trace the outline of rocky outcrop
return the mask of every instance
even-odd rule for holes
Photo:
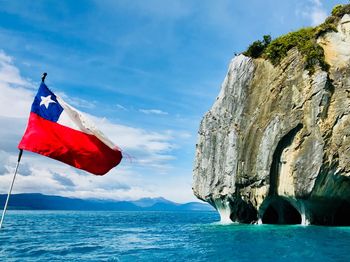
[[[337,32],[326,33],[317,40],[323,48],[326,62],[331,66],[327,72],[318,67],[311,73],[305,69],[305,60],[297,49],[291,49],[278,66],[274,66],[268,61],[262,58],[254,59],[241,55],[235,57],[231,62],[219,95],[210,111],[205,115],[200,125],[194,169],[193,192],[199,198],[208,202],[218,210],[222,221],[236,221],[246,223],[260,223],[323,224],[350,225],[350,15],[345,15],[338,24]]]

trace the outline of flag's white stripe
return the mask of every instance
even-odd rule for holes
[[[113,142],[108,139],[101,131],[97,129],[96,125],[88,118],[82,113],[78,110],[64,102],[60,97],[56,96],[57,100],[64,110],[61,114],[57,122],[59,124],[88,134],[96,136],[99,139],[108,146],[113,149],[116,147]]]
[[[84,131],[75,124],[66,112],[64,109],[60,116],[57,122],[59,124],[76,130],[81,131],[86,133],[91,134],[90,132],[86,132]]]

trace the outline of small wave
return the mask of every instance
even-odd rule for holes
[[[211,223],[211,225],[228,226],[229,225],[237,225],[241,224],[239,222],[227,221],[218,221],[216,222]]]

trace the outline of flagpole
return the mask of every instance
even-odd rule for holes
[[[2,227],[2,225],[6,212],[9,200],[12,190],[16,176],[23,151],[24,150],[20,149],[18,157],[18,159],[14,175],[9,190],[5,204],[1,219],[0,224],[0,230]]]

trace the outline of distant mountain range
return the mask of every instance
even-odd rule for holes
[[[163,198],[144,198],[134,201],[117,201],[109,200],[87,199],[81,199],[56,196],[45,195],[37,193],[27,193],[23,194],[14,194],[10,197],[8,209],[11,210],[75,210],[114,211],[213,211],[214,209],[208,204],[196,202],[191,202],[184,204],[179,204]],[[7,195],[5,194],[0,194],[0,210],[3,209]]]

